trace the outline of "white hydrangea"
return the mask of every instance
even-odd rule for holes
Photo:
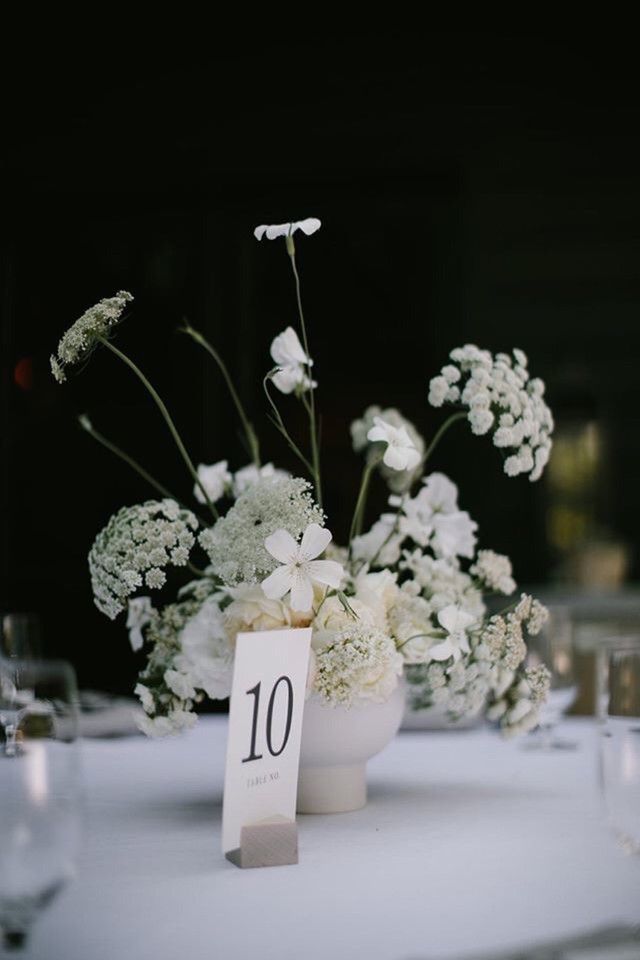
[[[429,403],[437,408],[449,402],[459,404],[468,409],[467,418],[474,434],[483,435],[492,431],[494,445],[506,451],[504,470],[509,477],[528,472],[531,481],[539,479],[548,461],[552,446],[553,418],[550,410],[544,399],[545,385],[539,378],[531,378],[527,366],[527,357],[521,350],[515,349],[512,356],[502,353],[493,356],[490,352],[469,344],[451,351],[450,357],[453,363],[446,366],[430,383]],[[460,376],[454,380],[452,370],[457,370]]]
[[[128,598],[144,584],[151,588],[162,588],[166,579],[164,568],[171,566],[185,566],[195,541],[194,532],[199,524],[194,514],[179,507],[175,501],[167,499],[123,508],[109,520],[108,524],[97,536],[89,555],[89,564],[95,605],[112,620],[125,608]]]
[[[265,549],[265,539],[279,529],[285,529],[297,540],[311,523],[323,525],[324,515],[311,496],[311,485],[302,478],[270,476],[262,478],[245,490],[225,516],[219,519],[214,526],[200,533],[199,542],[208,555],[213,573],[229,586],[245,582],[256,582],[263,579],[274,571],[279,562]]]
[[[383,703],[388,700],[396,687],[402,674],[403,661],[392,638],[379,629],[355,622],[337,633],[315,633],[313,642],[316,658],[316,669],[313,691],[331,705],[348,707],[363,701]]]
[[[378,458],[382,444],[370,441],[367,435],[374,426],[377,418],[397,429],[404,429],[417,452],[419,460],[413,468],[399,471],[388,466],[383,462],[379,463],[378,470],[393,493],[401,493],[409,489],[420,475],[425,449],[424,440],[413,424],[394,408],[383,409],[375,405],[367,408],[361,418],[354,421],[350,427],[354,451],[358,453],[365,451],[368,462]]]
[[[475,562],[470,568],[469,573],[489,589],[505,595],[510,595],[516,590],[516,584],[512,574],[512,565],[510,560],[507,556],[496,553],[491,550],[479,550]]]
[[[59,383],[66,381],[66,368],[77,364],[88,357],[100,337],[108,337],[112,328],[120,322],[122,314],[127,304],[133,300],[133,295],[126,291],[120,291],[113,297],[104,299],[86,311],[65,333],[58,344],[57,356],[52,355],[50,359],[52,374]]]

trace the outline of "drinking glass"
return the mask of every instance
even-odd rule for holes
[[[605,649],[606,670],[600,672],[601,682],[604,686],[604,694],[600,701],[604,707],[604,714],[601,719],[601,782],[607,818],[617,838],[628,852],[640,853],[640,636],[621,638],[617,641],[609,641]]]
[[[532,665],[545,664],[551,673],[551,684],[547,700],[540,708],[537,734],[523,742],[528,749],[573,749],[577,746],[575,742],[558,736],[555,729],[575,701],[577,693],[577,685],[575,675],[575,664],[573,624],[570,607],[558,605],[551,607],[549,620],[543,631],[533,641],[529,661]]]
[[[11,659],[37,659],[42,655],[40,618],[35,613],[10,613],[6,612],[0,614],[0,658]]]
[[[60,662],[0,660],[0,929],[6,946],[16,948],[24,944],[30,927],[40,910],[47,906],[73,876],[78,845],[80,824],[79,761],[77,750],[77,693],[72,667]]]

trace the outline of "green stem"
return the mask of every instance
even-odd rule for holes
[[[463,411],[458,411],[450,416],[440,427],[429,445],[424,456],[423,465],[426,463],[440,441],[449,428],[456,422],[467,417],[467,413]]]
[[[314,388],[309,389],[309,399],[305,404],[309,417],[311,449],[313,469],[313,476],[318,504],[322,509],[322,497],[319,450],[315,405]],[[294,277],[296,293],[296,297],[304,350],[308,361],[310,357],[306,326],[302,304],[300,280],[296,264],[295,253],[293,239],[290,235],[287,239],[287,249]],[[311,381],[311,365],[307,363],[307,372]]]
[[[181,502],[170,491],[157,481],[136,461],[121,449],[93,428],[87,417],[80,417],[79,420],[83,429],[99,443],[126,463],[165,498],[171,499],[179,503]]]
[[[256,467],[260,468],[261,464],[258,438],[243,406],[224,361],[215,349],[201,333],[187,324],[182,330],[207,351],[217,364],[223,376],[243,426],[250,454]]]
[[[280,413],[276,405],[269,392],[267,385],[271,374],[267,374],[263,380],[263,388],[266,396],[271,407],[274,412],[274,416],[273,423],[287,442],[291,449],[301,461],[308,472],[313,478],[313,467],[297,445],[293,440],[286,429]]]
[[[366,464],[362,474],[361,482],[351,524],[349,536],[349,543],[350,549],[353,540],[361,531],[364,511],[371,475],[378,461],[376,460]]]
[[[187,566],[191,571],[195,575],[201,578],[207,577],[206,572],[192,563],[191,561],[187,561]]]
[[[105,337],[99,335],[98,340],[118,357],[131,369],[144,385],[160,411],[167,425],[179,451],[192,477],[204,496],[206,504],[215,519],[219,519],[219,513],[211,501],[205,488],[200,479],[164,402],[142,372],[132,360],[115,346]]]

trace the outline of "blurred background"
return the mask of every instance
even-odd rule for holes
[[[69,50],[42,42],[4,66],[1,247],[0,610],[38,613],[45,652],[73,660],[83,686],[130,693],[141,660],[131,652],[123,622],[110,623],[93,607],[86,558],[94,537],[115,510],[154,495],[137,476],[78,428],[77,415],[88,412],[97,430],[129,452],[183,499],[193,487],[157,412],[136,379],[106,351],[97,352],[88,367],[60,388],[49,375],[49,357],[65,329],[93,302],[127,288],[136,298],[116,342],[136,360],[167,402],[196,463],[227,459],[235,470],[248,461],[221,377],[211,360],[177,330],[184,318],[204,332],[225,357],[263,442],[264,457],[291,469],[296,465],[269,422],[261,385],[273,336],[296,321],[294,293],[283,243],[255,242],[253,226],[316,215],[323,221],[321,232],[297,244],[311,348],[319,383],[326,507],[335,536],[345,538],[361,471],[349,438],[349,423],[371,403],[396,406],[429,438],[444,418],[427,404],[428,383],[454,347],[470,341],[492,350],[525,349],[534,375],[544,378],[558,426],[550,468],[539,484],[505,477],[496,448],[458,424],[442,443],[432,463],[459,483],[461,504],[480,525],[480,544],[511,555],[518,581],[571,608],[588,623],[639,617],[640,519],[636,503],[640,474],[640,270],[640,143],[634,39],[597,24],[590,30],[378,31],[284,38],[219,33],[205,52],[183,42],[137,47],[122,37],[111,47],[93,42]],[[281,402],[294,431],[305,428],[294,401]],[[374,490],[370,521],[385,504],[382,485]]]

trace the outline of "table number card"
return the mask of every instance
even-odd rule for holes
[[[279,832],[288,825],[295,839],[295,813],[300,746],[311,637],[311,628],[239,633],[236,643],[229,721],[223,808],[222,852],[239,865],[268,865],[268,857],[257,863],[241,861],[242,846],[245,839],[260,844],[260,832],[269,843],[269,827],[260,826],[264,820],[277,824],[274,836],[277,845]],[[295,862],[276,858],[275,862]],[[288,843],[285,828],[284,839]]]

